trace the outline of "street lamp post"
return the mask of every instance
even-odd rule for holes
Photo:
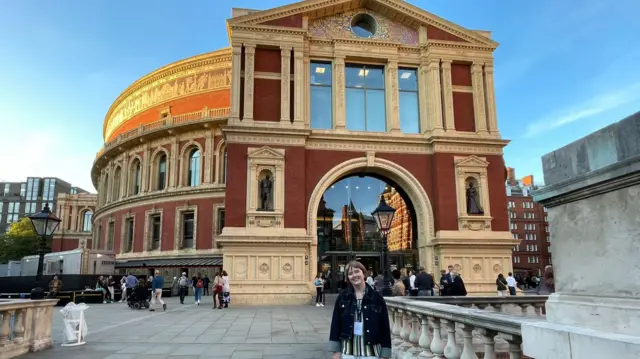
[[[38,251],[39,256],[37,273],[36,276],[36,287],[31,290],[31,300],[39,300],[44,299],[44,290],[40,284],[43,273],[45,251],[46,249],[46,239],[51,237],[57,228],[61,220],[53,214],[51,212],[47,202],[41,212],[32,215],[28,217],[36,233],[40,240],[40,247]]]
[[[384,282],[382,292],[382,296],[387,297],[392,295],[391,286],[391,277],[389,265],[388,246],[387,236],[390,229],[393,218],[395,214],[395,209],[391,207],[387,204],[383,195],[381,195],[378,206],[372,213],[372,215],[376,221],[377,226],[382,236],[383,265],[384,275],[383,273]]]

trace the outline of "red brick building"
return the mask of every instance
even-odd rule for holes
[[[493,81],[493,52],[497,46],[489,31],[468,30],[400,0],[373,0],[366,2],[313,0],[261,11],[236,8],[228,22],[230,47],[176,62],[145,76],[125,90],[108,111],[104,124],[105,147],[98,153],[91,173],[99,194],[99,206],[94,216],[94,246],[118,252],[118,268],[142,272],[161,267],[170,277],[182,271],[211,271],[223,264],[232,279],[235,302],[300,303],[309,299],[312,279],[319,269],[338,281],[349,258],[379,258],[378,246],[366,244],[380,239],[370,225],[349,226],[349,231],[358,231],[362,250],[339,248],[336,227],[344,216],[343,207],[353,201],[362,225],[375,207],[381,183],[395,189],[407,206],[399,220],[411,222],[411,246],[398,246],[412,255],[391,253],[395,266],[423,265],[436,272],[450,264],[461,270],[470,292],[494,292],[496,274],[511,270],[511,252],[514,242],[509,231],[504,185],[505,175],[502,149],[507,143],[498,132]],[[471,198],[482,210],[467,214],[469,187],[477,193]],[[360,178],[365,182],[349,187],[348,182]]]
[[[512,235],[521,242],[513,248],[513,267],[515,273],[530,275],[541,275],[546,265],[552,264],[548,221],[546,208],[532,200],[531,191],[538,189],[533,182],[533,176],[528,176],[519,181],[515,179],[515,172],[514,168],[508,168],[509,176],[507,182],[507,199]]]

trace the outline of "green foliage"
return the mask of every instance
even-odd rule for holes
[[[37,236],[29,219],[26,217],[17,222],[12,224],[10,228],[5,234],[0,236],[0,263],[5,263],[11,260],[19,260],[25,256],[37,254],[40,247],[40,240]],[[50,248],[45,248],[46,252],[48,252]],[[47,247],[51,247],[50,246],[47,242]]]

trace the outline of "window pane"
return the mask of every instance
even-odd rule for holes
[[[365,122],[365,113],[364,90],[360,89],[346,88],[346,127],[348,130],[361,131],[366,131]]]
[[[349,88],[349,87],[362,88],[364,87],[365,79],[365,75],[369,72],[363,66],[355,65],[346,65],[345,72],[345,79],[346,87]]]
[[[383,68],[369,68],[367,67],[365,71],[365,85],[367,89],[384,89],[384,72]]]
[[[366,90],[366,130],[374,132],[385,132],[386,130],[385,96],[384,90]]]
[[[399,91],[417,91],[418,89],[417,82],[416,69],[399,69],[398,79],[399,83]]]
[[[321,85],[332,86],[332,69],[331,64],[325,63],[311,63],[311,85]]]
[[[332,87],[311,86],[311,120],[310,118],[311,128],[324,129],[329,129],[333,128],[332,123]]]
[[[199,150],[194,150],[191,155],[189,169],[189,186],[195,186],[199,185],[200,175],[200,154]]]
[[[400,92],[399,95],[400,106],[399,110],[400,118],[400,125],[402,133],[419,133],[420,131],[419,125],[418,92]]]

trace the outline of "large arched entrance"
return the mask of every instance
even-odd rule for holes
[[[397,211],[389,238],[390,264],[396,267],[426,265],[428,254],[427,244],[434,235],[432,208],[426,193],[421,185],[411,173],[394,163],[383,159],[368,156],[347,161],[333,168],[319,181],[310,199],[308,211],[308,231],[314,238],[314,247],[312,259],[318,261],[311,267],[327,274],[332,291],[340,288],[342,269],[350,259],[358,259],[373,271],[380,271],[382,242],[371,213],[377,205],[381,194]]]

